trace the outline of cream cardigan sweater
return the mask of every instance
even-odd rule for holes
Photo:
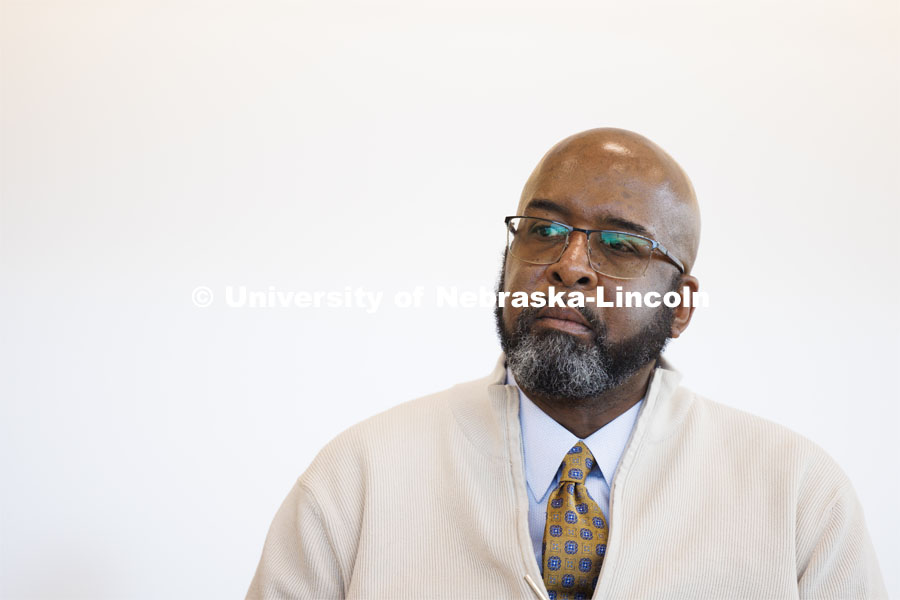
[[[274,518],[247,599],[346,598],[410,599],[511,598],[534,600],[546,595],[527,526],[528,501],[524,474],[516,388],[504,384],[505,359],[502,355],[492,375],[398,406],[352,427],[327,444],[294,486]],[[857,498],[845,475],[818,446],[785,428],[705,399],[678,385],[680,375],[663,362],[654,373],[644,403],[611,485],[609,542],[594,598],[670,599],[882,598],[886,593]]]

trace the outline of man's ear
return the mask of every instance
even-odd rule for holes
[[[671,328],[670,338],[678,338],[685,331],[690,323],[695,307],[693,304],[693,294],[699,291],[699,282],[697,278],[691,275],[681,275],[678,291],[682,298],[681,304],[674,309],[674,316]]]

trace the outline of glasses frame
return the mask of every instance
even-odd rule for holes
[[[637,279],[644,276],[647,268],[650,263],[650,259],[648,259],[641,274],[634,277],[621,277],[604,273],[595,267],[591,254],[590,236],[594,233],[614,233],[632,236],[651,242],[651,259],[653,251],[658,251],[678,268],[682,274],[687,272],[681,260],[672,255],[667,248],[654,239],[636,233],[605,229],[588,229],[578,228],[555,220],[539,217],[520,215],[514,215],[505,217],[507,233],[507,247],[512,255],[511,248],[512,244],[510,222],[514,219],[535,219],[548,222],[562,227],[568,231],[564,245],[557,259],[548,263],[525,260],[513,254],[517,259],[530,264],[548,265],[557,263],[565,253],[571,240],[571,234],[576,231],[584,233],[587,239],[587,248],[589,263],[596,272],[611,278],[624,280]]]

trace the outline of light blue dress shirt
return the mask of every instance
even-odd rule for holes
[[[525,472],[529,499],[528,522],[537,564],[542,566],[542,546],[546,517],[546,506],[550,493],[559,485],[559,477],[564,456],[580,439],[550,417],[538,407],[519,388],[520,406],[519,413],[521,428]],[[585,479],[585,485],[589,494],[598,504],[609,522],[609,503],[610,485],[644,399],[588,437],[582,440],[594,456],[596,463]],[[507,384],[516,385],[512,372],[507,368]]]

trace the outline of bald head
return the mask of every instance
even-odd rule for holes
[[[641,224],[686,265],[687,273],[693,268],[699,243],[700,225],[699,208],[691,182],[679,165],[661,148],[643,136],[622,129],[602,128],[589,130],[564,139],[548,151],[535,168],[524,187],[517,214],[524,214],[529,204],[536,200],[565,200],[576,204],[586,219],[601,214]]]

